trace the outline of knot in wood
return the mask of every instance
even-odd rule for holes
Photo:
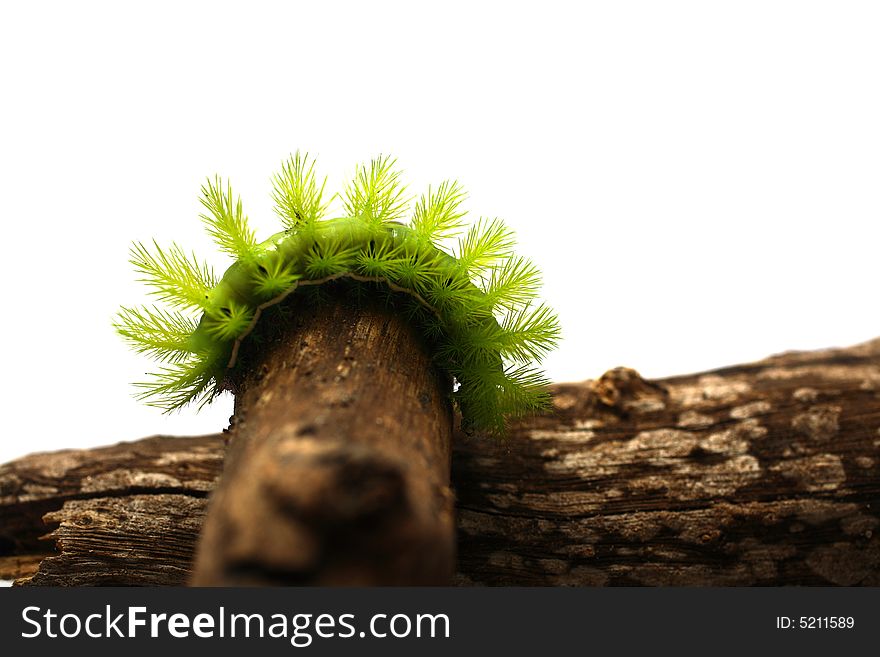
[[[592,383],[592,392],[599,403],[604,406],[619,412],[624,413],[631,411],[646,412],[665,409],[668,393],[664,387],[646,380],[634,369],[626,367],[617,367],[606,372],[596,381]]]

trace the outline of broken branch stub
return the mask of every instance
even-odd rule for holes
[[[361,585],[444,584],[450,580],[454,565],[453,501],[449,486],[452,425],[451,382],[433,366],[429,350],[419,332],[380,295],[363,295],[356,302],[347,287],[323,290],[320,304],[301,299],[288,301],[262,322],[254,336],[243,344],[240,364],[231,383],[237,394],[225,470],[211,502],[197,551],[192,583],[199,585],[250,585],[273,584]]]

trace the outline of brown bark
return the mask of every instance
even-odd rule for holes
[[[457,494],[458,554],[457,585],[607,585],[630,584],[699,585],[803,584],[880,585],[880,339],[848,349],[783,354],[757,363],[647,383],[630,370],[613,370],[597,381],[554,386],[554,412],[521,423],[503,443],[457,436],[453,459],[453,483]],[[136,508],[136,497],[150,496],[166,474],[175,478],[174,491],[209,486],[223,453],[220,439],[155,438],[118,447],[31,456],[0,467],[0,542],[3,554],[39,557],[40,512],[62,508],[64,513],[47,516],[64,531],[59,556],[44,561],[34,583],[98,583],[124,545],[139,545],[144,519],[118,523],[112,542],[90,528],[113,516],[113,505],[101,502],[90,525],[79,522],[82,512],[74,500],[114,500],[122,507]],[[174,556],[180,569],[151,570],[132,560],[125,576],[137,582],[139,572],[150,571],[151,583],[182,584],[188,563],[182,553]],[[192,480],[179,465],[195,462],[204,473]],[[158,539],[140,558],[159,558],[164,548]],[[158,502],[153,514],[161,519],[168,511]],[[121,470],[133,473],[121,479],[105,474]],[[116,449],[129,454],[120,467]],[[55,565],[70,558],[66,573]],[[150,446],[137,463],[140,446]],[[91,560],[72,558],[87,553]]]
[[[532,421],[513,434],[507,444],[459,443],[454,462],[454,481],[458,498],[459,584],[516,585],[879,585],[880,579],[880,340],[855,349],[784,355],[755,364],[647,383],[630,370],[613,370],[596,382],[556,387],[555,414]]]
[[[222,435],[180,438],[156,437],[94,449],[32,454],[0,467],[0,554],[5,555],[0,578],[29,577],[32,584],[58,585],[87,584],[140,584],[157,585],[183,582],[188,573],[208,497],[223,466],[224,440]],[[59,552],[51,551],[53,539]],[[41,567],[35,575],[34,561]],[[58,526],[47,534],[47,527]]]
[[[199,585],[317,584],[376,585],[449,583],[454,567],[454,531],[449,477],[452,430],[451,382],[432,366],[429,349],[410,322],[381,299],[353,301],[340,288],[317,304],[297,299],[260,325],[260,333],[244,341],[237,370],[235,412],[225,470],[211,503],[198,550],[193,581]]]

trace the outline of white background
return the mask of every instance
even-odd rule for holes
[[[32,451],[129,440],[155,433],[185,434],[218,431],[232,412],[229,398],[198,414],[190,409],[169,417],[133,401],[130,383],[152,367],[149,361],[130,353],[109,325],[117,306],[145,300],[126,258],[131,240],[179,241],[225,267],[199,226],[197,193],[206,175],[230,176],[260,236],[276,231],[268,181],[284,157],[299,148],[316,154],[335,191],[357,164],[381,152],[396,155],[413,192],[452,176],[467,186],[472,215],[502,216],[518,233],[522,250],[545,271],[545,297],[560,313],[566,339],[545,365],[555,381],[594,378],[612,366],[629,365],[654,378],[760,358],[779,350],[852,344],[880,334],[877,257],[880,208],[880,4],[869,2],[453,2],[149,2],[138,8],[119,2],[5,3],[0,14],[0,198],[2,309],[2,461]]]

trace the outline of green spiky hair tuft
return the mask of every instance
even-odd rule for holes
[[[453,376],[457,386],[450,393],[460,409],[465,427],[491,434],[503,434],[510,419],[542,409],[549,403],[547,381],[536,365],[559,341],[559,323],[552,310],[536,299],[541,274],[535,265],[513,252],[514,236],[499,219],[481,219],[465,230],[464,193],[458,182],[446,181],[417,199],[409,226],[400,223],[410,206],[393,159],[382,156],[359,168],[342,195],[345,217],[324,219],[329,204],[308,155],[294,154],[273,179],[273,199],[284,230],[259,243],[230,185],[217,177],[202,186],[203,223],[219,248],[236,259],[219,280],[209,268],[175,244],[167,249],[135,243],[129,260],[155,295],[171,307],[121,308],[113,326],[134,349],[164,363],[141,388],[139,399],[170,412],[193,402],[203,405],[220,393],[228,369],[235,366],[240,345],[258,321],[262,309],[279,302],[300,286],[314,286],[341,278],[384,284],[394,291],[409,294],[415,314],[423,315],[422,327],[437,346],[434,356],[437,365]],[[455,249],[445,250],[446,242],[459,235]]]

